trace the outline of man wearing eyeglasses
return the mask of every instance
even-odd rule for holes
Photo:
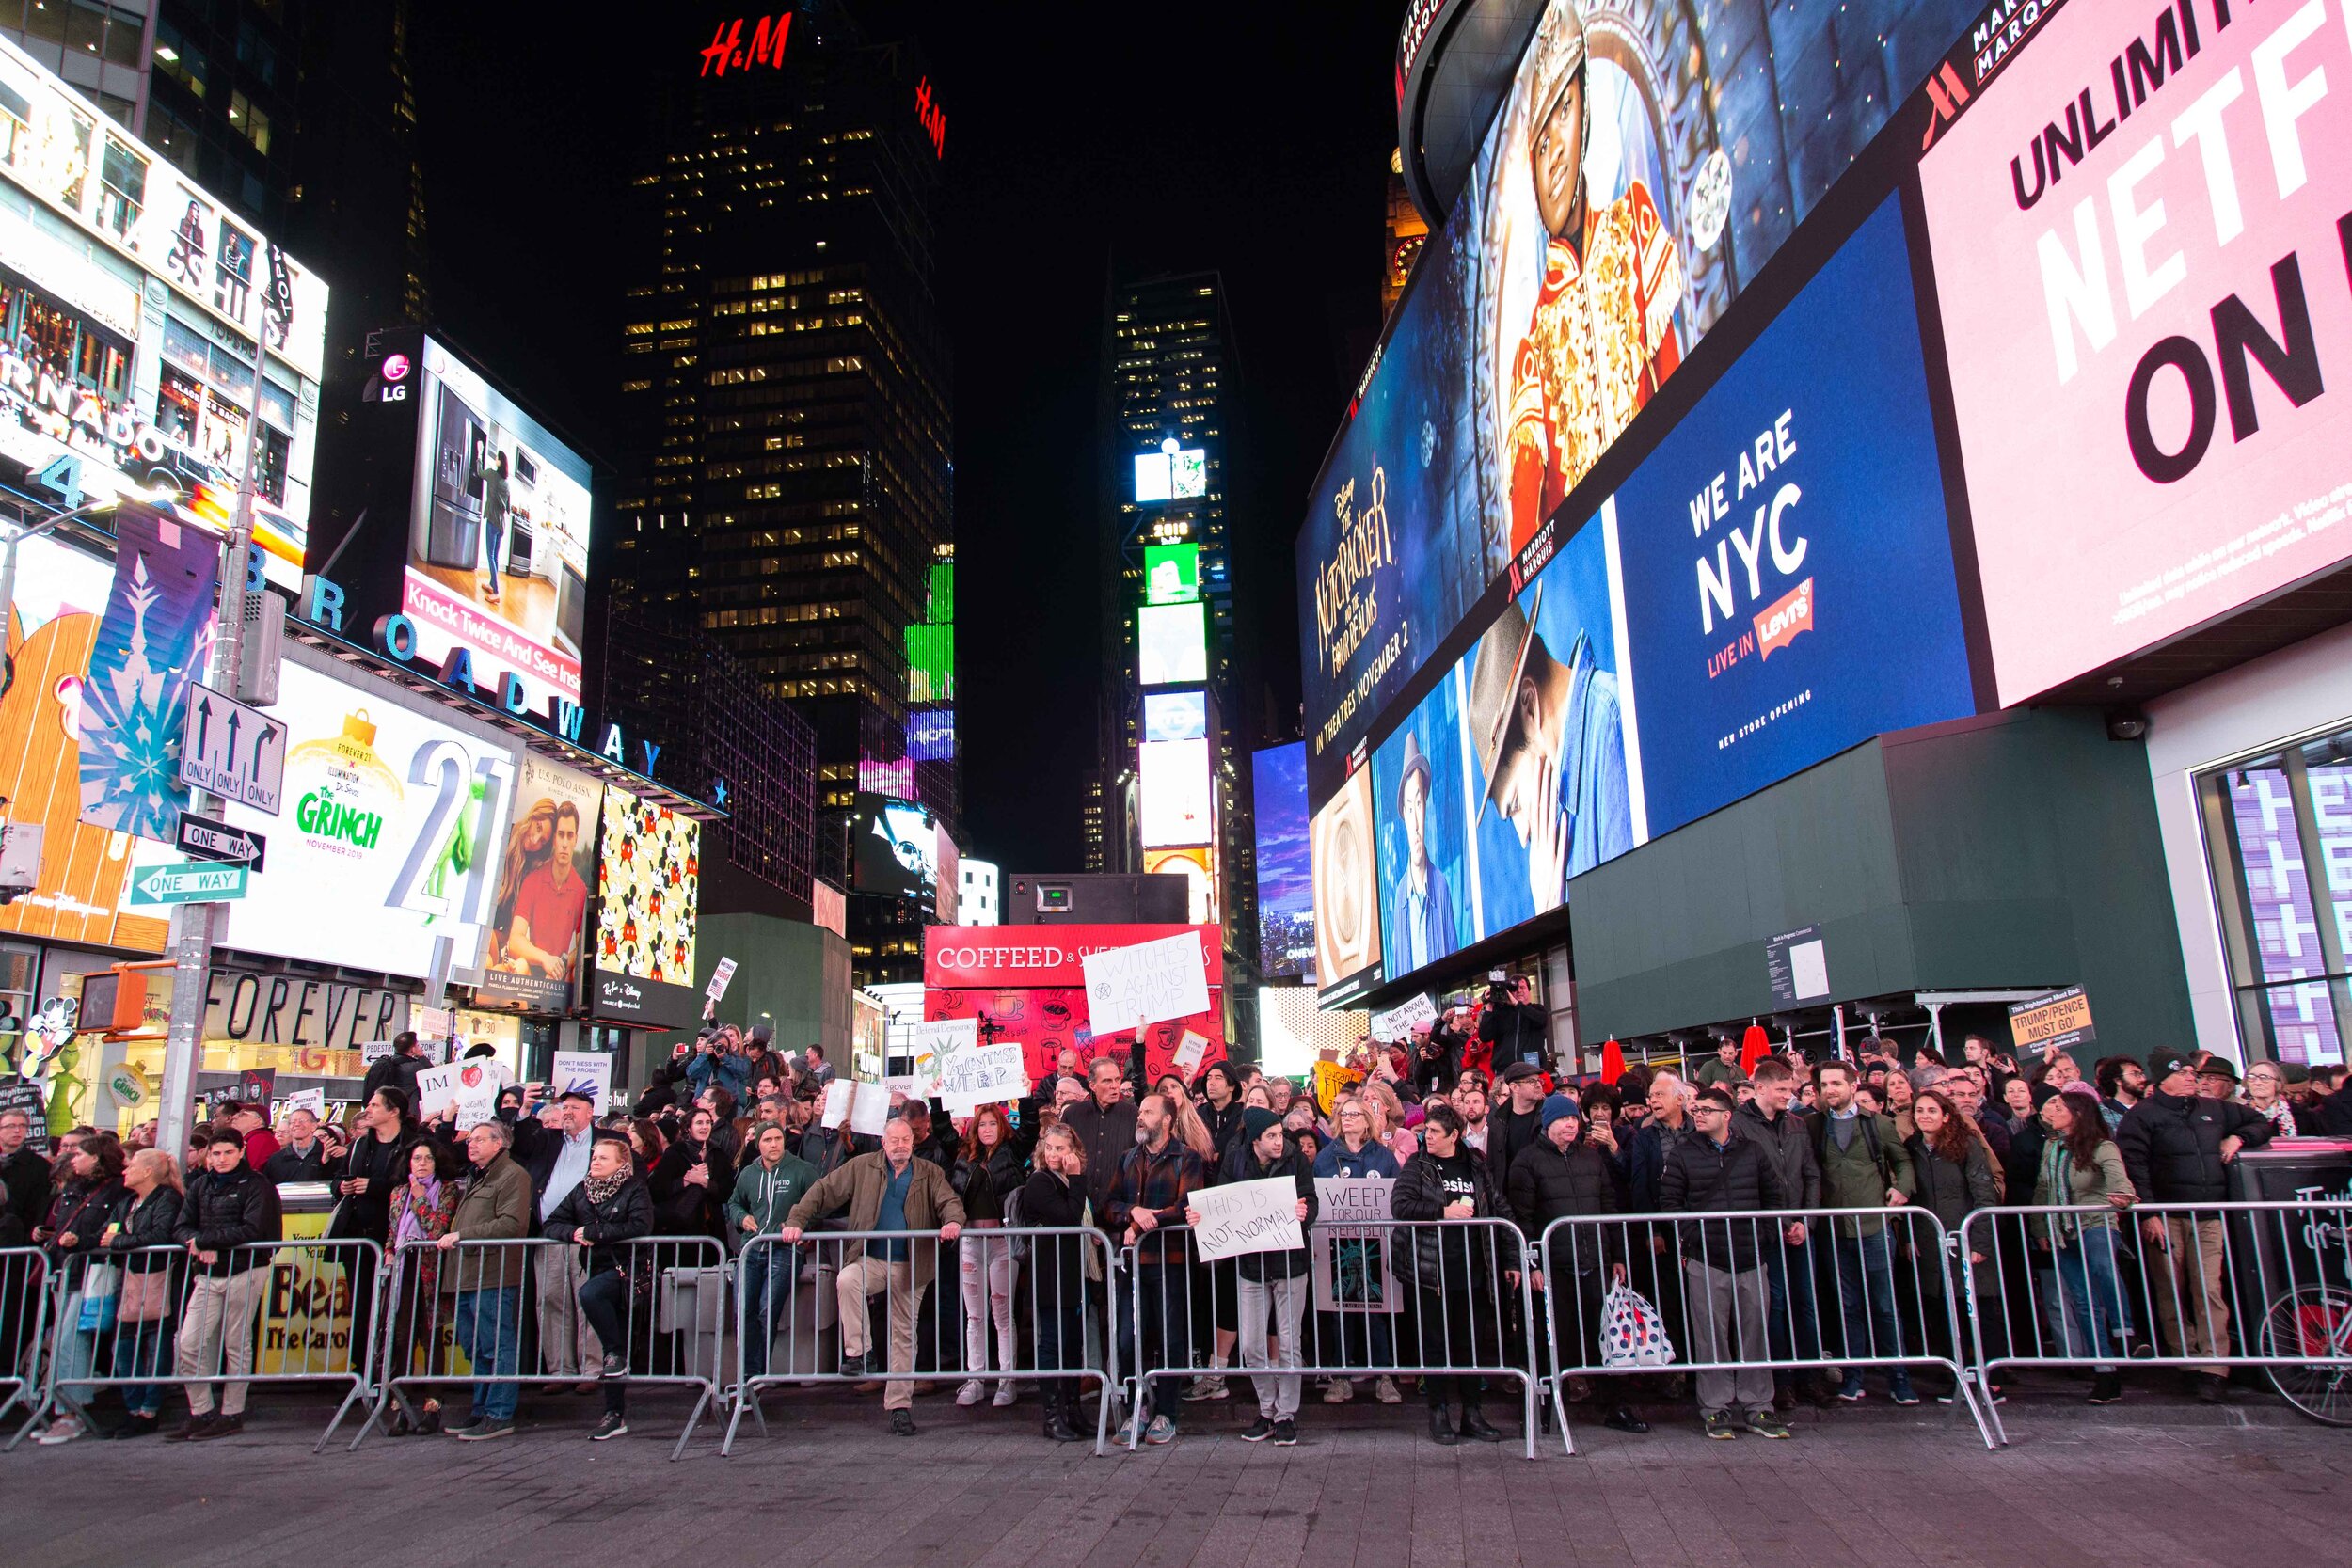
[[[1740,1428],[1732,1407],[1741,1407],[1746,1431],[1770,1438],[1788,1438],[1791,1430],[1775,1415],[1766,1322],[1770,1290],[1762,1261],[1761,1246],[1780,1241],[1775,1222],[1721,1218],[1683,1222],[1677,1227],[1685,1286],[1684,1352],[1697,1370],[1693,1375],[1705,1433],[1710,1439],[1730,1440]],[[1734,1132],[1735,1098],[1720,1085],[1699,1091],[1690,1106],[1693,1133],[1673,1142],[1660,1181],[1660,1209],[1664,1212],[1706,1214],[1764,1212],[1787,1208],[1789,1198],[1780,1173],[1756,1143]]]

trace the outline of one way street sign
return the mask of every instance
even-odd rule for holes
[[[264,867],[265,840],[258,833],[184,811],[180,816],[177,841],[180,851],[199,859],[245,866],[259,874]]]
[[[179,769],[179,781],[192,788],[209,791],[273,816],[278,815],[287,736],[284,725],[263,712],[193,681],[188,688]]]

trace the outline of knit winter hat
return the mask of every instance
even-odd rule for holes
[[[1581,1119],[1581,1111],[1578,1102],[1572,1096],[1555,1092],[1546,1098],[1539,1108],[1538,1118],[1539,1132],[1547,1133],[1551,1125],[1561,1119]]]

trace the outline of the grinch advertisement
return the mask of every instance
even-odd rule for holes
[[[605,788],[597,888],[599,910],[589,1004],[593,1016],[657,1027],[691,1026],[700,1013],[702,994],[693,985],[693,950],[699,886],[699,823],[618,788]]]

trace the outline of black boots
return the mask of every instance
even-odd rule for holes
[[[1429,1406],[1430,1423],[1430,1435],[1435,1442],[1442,1446],[1455,1446],[1459,1440],[1454,1427],[1448,1406],[1442,1403],[1434,1403]]]
[[[1078,1442],[1086,1440],[1086,1434],[1074,1422],[1076,1396],[1059,1391],[1048,1391],[1044,1397],[1043,1436],[1057,1442]]]
[[[1467,1403],[1462,1407],[1459,1429],[1460,1435],[1480,1441],[1492,1443],[1502,1441],[1504,1433],[1485,1419],[1482,1407],[1476,1404]]]

